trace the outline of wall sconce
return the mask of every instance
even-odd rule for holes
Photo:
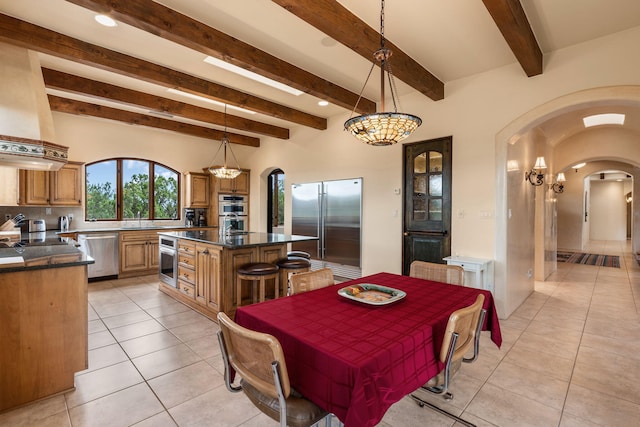
[[[544,175],[542,174],[542,170],[547,168],[544,157],[537,157],[536,162],[532,170],[525,172],[525,179],[529,181],[533,186],[539,186],[543,184],[544,180]]]
[[[556,182],[552,184],[551,183],[549,187],[555,192],[553,193],[562,193],[564,189],[564,185],[562,184],[567,181],[566,180],[564,173],[559,173],[557,177]]]

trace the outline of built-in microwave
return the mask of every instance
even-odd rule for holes
[[[220,194],[218,202],[219,210],[218,214],[221,216],[227,214],[248,215],[248,201],[246,196],[234,195],[224,195]]]

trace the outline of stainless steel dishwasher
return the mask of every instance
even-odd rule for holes
[[[119,269],[118,246],[118,232],[101,232],[99,233],[78,234],[78,241],[81,250],[94,259],[96,263],[88,265],[88,279],[102,278],[104,279],[117,277]]]

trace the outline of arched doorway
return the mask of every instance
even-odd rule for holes
[[[640,86],[619,86],[591,89],[563,96],[533,109],[512,122],[496,135],[496,167],[495,288],[496,297],[500,304],[499,311],[508,317],[534,289],[534,270],[537,266],[536,253],[546,259],[550,248],[555,249],[557,235],[547,235],[547,230],[555,228],[555,199],[548,186],[558,173],[578,162],[603,160],[624,161],[633,166],[633,176],[640,175],[640,127],[635,120],[625,124],[621,131],[634,136],[630,138],[621,138],[622,143],[603,144],[602,134],[611,132],[611,128],[600,127],[593,130],[586,130],[582,124],[582,117],[588,113],[597,114],[615,109],[629,112],[632,117],[640,112]],[[523,173],[532,168],[537,156],[546,156],[548,168],[545,173],[545,185],[534,188],[523,179]],[[634,252],[640,244],[640,218],[634,218],[632,237]],[[639,185],[636,178],[634,188]]]
[[[284,212],[285,200],[284,188],[285,176],[284,172],[280,169],[275,169],[268,175],[267,210],[267,230],[271,233],[283,233],[285,216]]]

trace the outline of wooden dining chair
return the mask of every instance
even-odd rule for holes
[[[410,266],[410,272],[408,276],[428,280],[463,286],[464,284],[464,270],[461,266],[455,265],[440,264],[421,261],[413,261]]]
[[[290,280],[291,288],[291,295],[309,291],[329,286],[335,284],[334,280],[333,271],[329,268],[321,268],[323,269],[313,270],[308,272],[300,273],[291,276]]]
[[[487,311],[483,309],[484,295],[479,294],[475,302],[471,305],[455,311],[450,315],[445,332],[440,353],[440,361],[444,364],[445,368],[420,388],[434,394],[443,395],[445,400],[453,400],[453,395],[449,390],[450,381],[460,368],[463,362],[471,363],[478,359],[480,335]],[[441,414],[453,419],[467,426],[474,427],[473,424],[422,399],[415,394],[410,395],[421,407],[425,405]],[[472,357],[465,358],[466,354],[473,349]]]
[[[229,391],[234,392],[243,391],[255,406],[271,418],[280,422],[281,427],[291,426],[302,427],[308,427],[325,418],[325,426],[329,427],[331,415],[307,399],[291,388],[283,351],[279,341],[271,335],[250,330],[239,325],[230,319],[224,312],[220,312],[217,317],[220,329],[217,333],[225,368],[225,383]],[[233,386],[231,378],[231,367],[241,378],[239,386]]]

